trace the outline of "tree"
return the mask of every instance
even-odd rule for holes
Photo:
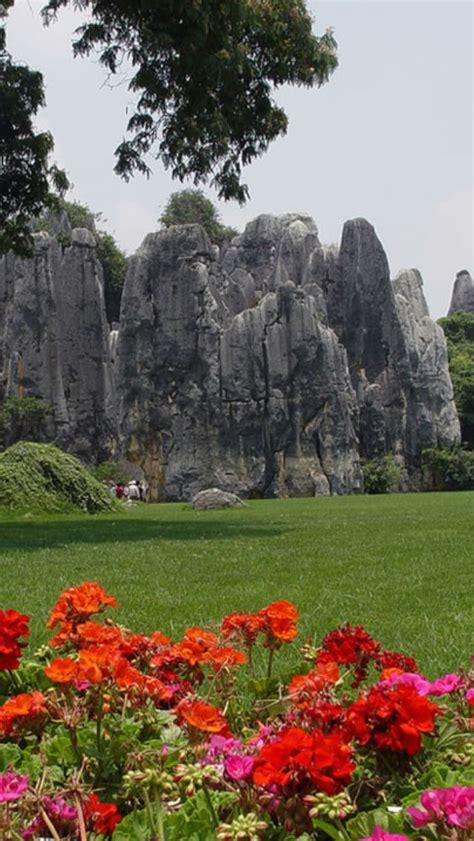
[[[21,255],[28,255],[31,250],[31,241],[28,223],[31,217],[43,211],[45,207],[53,205],[56,199],[51,189],[51,184],[61,193],[69,186],[65,174],[54,165],[50,164],[50,155],[54,147],[53,138],[48,132],[36,132],[33,122],[35,116],[44,103],[43,75],[24,66],[15,64],[6,49],[4,28],[0,28],[0,253],[12,250]],[[0,25],[5,17],[9,6],[13,5],[13,0],[4,0],[0,5]]]
[[[219,213],[212,202],[205,196],[201,190],[194,190],[189,189],[172,193],[159,220],[164,227],[168,227],[172,225],[191,224],[200,224],[206,231],[213,242],[220,244],[226,241],[230,241],[233,237],[238,235],[238,231],[232,228],[224,226],[221,222]]]
[[[274,100],[273,91],[284,84],[312,87],[325,83],[337,65],[336,44],[330,30],[318,38],[312,31],[312,21],[304,0],[153,0],[48,0],[43,11],[45,22],[50,24],[62,7],[72,6],[87,13],[88,17],[78,31],[73,45],[75,56],[99,55],[99,61],[112,76],[127,62],[131,67],[130,90],[137,100],[135,110],[128,123],[131,138],[123,141],[116,150],[116,172],[127,180],[136,172],[151,174],[146,158],[151,153],[162,161],[176,179],[193,178],[196,185],[209,182],[217,189],[219,197],[244,202],[249,190],[241,180],[242,168],[267,150],[270,142],[287,131],[287,116]]]
[[[448,347],[448,355],[450,372],[453,385],[455,401],[461,425],[462,439],[470,448],[474,450],[474,315],[464,312],[460,312],[438,320],[445,333]]]

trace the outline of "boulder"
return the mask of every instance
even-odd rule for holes
[[[192,505],[195,510],[206,510],[219,509],[233,507],[240,507],[244,505],[241,499],[234,493],[224,491],[218,488],[210,488],[198,492],[192,499]]]

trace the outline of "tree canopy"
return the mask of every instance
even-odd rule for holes
[[[238,231],[222,224],[219,212],[212,202],[204,194],[201,190],[188,189],[172,193],[159,220],[164,227],[168,227],[172,225],[191,224],[200,224],[206,231],[212,241],[218,244],[231,240],[234,236],[238,235]]]
[[[14,63],[5,46],[5,32],[1,24],[14,0],[4,0],[0,5],[0,100],[1,104],[0,119],[0,253],[10,250],[26,255],[31,250],[28,223],[30,218],[40,213],[55,201],[54,194],[50,191],[53,184],[62,193],[68,186],[65,174],[49,162],[54,143],[51,134],[47,132],[38,132],[34,127],[34,119],[39,109],[45,104],[42,74]]]
[[[444,330],[447,340],[450,372],[453,384],[455,400],[461,424],[462,438],[470,448],[474,450],[474,315],[464,312],[459,312],[441,319],[438,322]]]
[[[287,131],[287,115],[274,99],[274,90],[285,84],[303,85],[309,88],[324,84],[337,65],[336,44],[330,30],[317,37],[312,31],[312,20],[304,0],[48,0],[43,9],[45,23],[52,22],[62,7],[72,6],[88,16],[76,32],[73,48],[76,56],[98,55],[101,64],[112,77],[127,63],[131,70],[129,88],[136,100],[134,112],[128,122],[129,135],[116,149],[116,172],[127,180],[136,172],[150,174],[149,154],[161,160],[176,179],[192,178],[195,184],[212,183],[221,198],[245,201],[249,190],[242,180],[242,168],[266,151],[270,142]],[[22,102],[11,90],[15,105],[27,120],[27,136],[31,129],[31,118],[43,101],[42,79],[38,73],[33,101]],[[2,148],[2,158],[11,169],[21,154],[11,131]],[[37,163],[43,178],[49,174],[47,159],[52,144],[44,136]],[[13,181],[12,193],[5,203],[0,224],[10,215],[14,222],[15,202],[20,201]],[[32,201],[28,212],[37,213],[38,204],[48,196],[42,180],[37,202]],[[15,0],[3,0],[3,14]],[[26,191],[22,206],[30,203]],[[6,77],[3,84],[12,87]]]

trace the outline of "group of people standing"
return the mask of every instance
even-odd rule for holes
[[[135,480],[131,480],[127,485],[122,482],[118,482],[111,485],[111,492],[117,499],[121,499],[133,501],[138,501],[147,502],[147,497],[148,487],[145,482]]]

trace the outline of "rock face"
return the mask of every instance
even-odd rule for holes
[[[70,246],[64,249],[46,233],[35,234],[34,259],[24,260],[8,255],[0,259],[0,368],[1,376],[0,397],[30,396],[46,400],[50,408],[45,435],[60,446],[88,460],[103,458],[110,449],[115,434],[116,418],[114,391],[110,366],[108,326],[105,316],[100,265],[95,256],[95,241],[91,233],[83,228],[70,232]]]
[[[213,510],[231,507],[240,507],[244,504],[238,496],[232,493],[223,491],[218,488],[210,488],[201,491],[194,496],[192,500],[193,508],[197,510]]]
[[[416,474],[423,448],[459,441],[459,425],[454,405],[443,334],[429,318],[418,272],[402,273],[392,285],[386,256],[372,226],[360,218],[345,224],[340,249],[321,247],[315,223],[306,215],[290,214],[282,217],[262,216],[250,223],[221,255],[198,226],[184,226],[148,236],[132,261],[124,292],[117,349],[120,438],[128,457],[143,466],[154,499],[187,499],[211,483],[244,496],[343,494],[361,490],[360,456],[372,458],[392,451],[410,474]]]
[[[304,213],[281,216],[260,216],[220,252],[198,225],[174,227],[148,236],[131,260],[122,299],[120,323],[109,333],[105,317],[100,266],[96,260],[94,236],[86,230],[63,231],[67,220],[61,220],[60,240],[72,240],[66,249],[47,234],[36,234],[34,260],[19,260],[7,255],[0,263],[0,399],[17,394],[41,397],[51,404],[49,438],[88,460],[100,460],[109,455],[126,458],[143,471],[153,500],[190,500],[204,488],[217,488],[246,497],[346,494],[362,490],[360,459],[393,453],[405,470],[408,484],[416,482],[424,447],[447,446],[459,441],[459,427],[448,370],[444,335],[429,317],[418,271],[401,272],[392,284],[387,259],[372,225],[360,218],[345,224],[340,246],[322,247],[314,221]]]
[[[474,313],[474,283],[471,276],[467,270],[463,270],[457,273],[455,281],[450,305],[448,315],[458,312]]]

